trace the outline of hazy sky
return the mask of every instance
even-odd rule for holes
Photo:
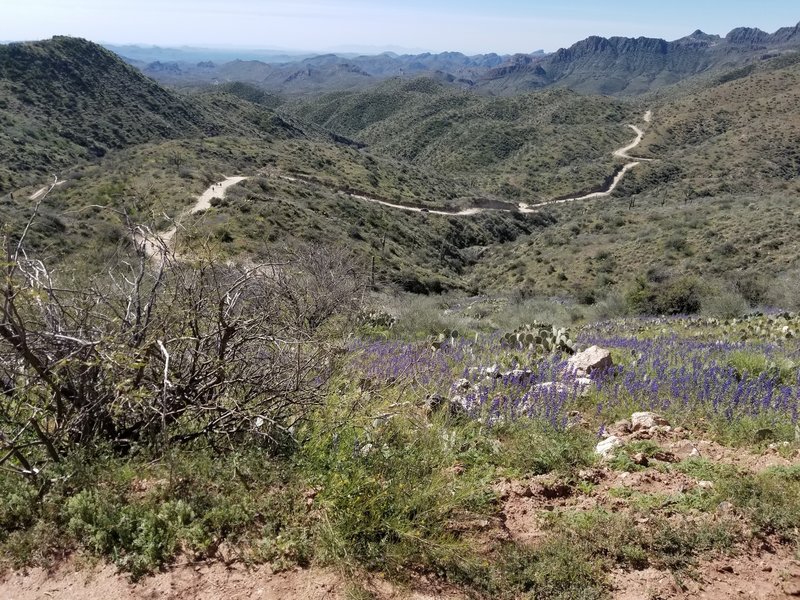
[[[0,0],[0,40],[32,40],[59,34],[79,36],[100,42],[294,49],[312,51],[394,47],[436,51],[453,50],[468,52],[529,52],[541,48],[551,51],[592,35],[648,36],[675,39],[699,28],[707,32],[725,34],[735,26],[755,26],[771,32],[781,26],[794,25],[800,20],[799,0],[670,0],[665,2],[582,0],[305,0],[284,1],[270,0]]]

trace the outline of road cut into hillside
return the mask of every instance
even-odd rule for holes
[[[642,163],[652,161],[653,159],[634,157],[628,153],[639,146],[646,132],[634,124],[627,125],[636,133],[636,138],[630,143],[625,146],[614,151],[612,155],[616,158],[630,161],[620,167],[605,189],[597,191],[532,204],[520,203],[514,208],[471,207],[459,210],[451,210],[437,209],[399,204],[361,194],[343,190],[338,191],[353,199],[381,205],[389,208],[408,212],[423,213],[455,217],[461,217],[470,216],[487,212],[516,212],[527,214],[539,212],[541,208],[549,206],[599,198],[611,196],[628,172]],[[281,179],[295,183],[312,184],[304,179],[286,175],[279,175]],[[643,122],[652,123],[652,111],[648,110],[643,116]]]
[[[621,167],[606,188],[599,191],[532,204],[520,203],[513,208],[472,207],[459,210],[448,210],[402,205],[344,190],[338,191],[351,198],[384,206],[388,208],[410,212],[456,217],[471,216],[491,211],[496,212],[516,212],[527,214],[538,212],[542,208],[549,206],[599,198],[610,196],[618,186],[628,172],[642,163],[651,159],[633,157],[629,153],[642,142],[645,132],[635,124],[628,125],[636,134],[636,138],[630,143],[612,153],[614,157],[630,161]],[[232,176],[214,184],[199,196],[195,204],[178,218],[175,226],[168,230],[154,235],[140,234],[139,240],[143,242],[146,255],[152,257],[171,245],[183,216],[200,212],[211,207],[212,198],[224,198],[228,188],[248,178],[244,176]],[[278,175],[281,179],[294,183],[311,185],[309,181],[288,175]],[[652,122],[652,111],[648,110],[643,117],[644,122],[648,123]],[[45,187],[35,195],[45,194]],[[50,189],[57,184],[57,180]]]
[[[199,196],[195,204],[178,218],[175,226],[166,231],[157,233],[152,237],[143,233],[137,236],[138,240],[143,242],[145,254],[149,257],[155,256],[171,244],[179,226],[181,218],[190,214],[195,214],[211,207],[211,201],[215,198],[224,198],[228,188],[241,182],[248,178],[244,176],[234,176],[232,177],[226,177],[223,181],[215,183]]]

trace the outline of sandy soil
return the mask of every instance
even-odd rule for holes
[[[189,214],[194,214],[203,210],[210,208],[210,203],[213,198],[224,198],[228,188],[241,182],[247,179],[247,177],[239,176],[227,177],[224,181],[214,184],[199,197],[195,205],[189,210]]]
[[[229,566],[216,562],[179,566],[134,583],[124,574],[119,573],[114,566],[80,567],[76,562],[69,562],[52,571],[37,568],[11,574],[0,580],[0,599],[5,600],[155,600],[347,600],[347,585],[335,571],[320,568],[298,569],[275,574],[266,566],[250,568],[236,564]],[[462,600],[467,597],[436,582],[422,580],[415,582],[414,587],[400,588],[379,577],[371,577],[362,581],[377,600]]]
[[[79,569],[73,563],[62,566],[53,572],[37,569],[12,574],[0,583],[0,598],[7,600],[40,600],[44,599],[71,600],[147,600],[154,599],[187,600],[283,600],[293,598],[300,600],[333,600],[344,599],[344,587],[339,577],[333,572],[319,569],[290,571],[286,573],[273,574],[268,568],[247,569],[241,566],[227,567],[219,562],[206,565],[177,567],[167,572],[143,579],[138,583],[133,583],[123,574],[118,573],[115,567],[109,565]]]

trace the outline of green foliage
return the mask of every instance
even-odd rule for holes
[[[744,475],[740,473],[735,476],[724,478],[718,481],[719,497],[727,499],[748,515],[758,529],[765,535],[776,535],[785,541],[798,542],[798,528],[800,528],[800,470],[797,466],[785,468],[772,468],[756,475]]]
[[[505,333],[501,339],[501,344],[505,346],[520,349],[537,350],[544,354],[555,352],[574,354],[576,350],[575,344],[568,334],[566,329],[534,321],[533,323],[527,323],[513,332]]]
[[[770,358],[761,353],[742,350],[729,353],[727,357],[727,364],[736,371],[740,379],[754,378],[764,375],[788,385],[796,383],[798,374],[798,365],[786,358]]]
[[[463,449],[459,441],[463,433],[457,430],[449,434],[440,427],[420,427],[400,414],[367,427],[356,418],[329,430],[329,424],[339,421],[338,410],[332,406],[334,412],[319,421],[325,428],[310,431],[303,455],[303,468],[309,475],[309,483],[321,490],[317,499],[325,513],[325,524],[321,532],[322,555],[326,560],[352,569],[359,565],[396,574],[407,564],[420,564],[436,572],[447,572],[457,568],[465,548],[448,528],[449,521],[460,511],[485,510],[492,496],[479,483],[484,475],[481,469],[470,469],[459,477],[449,468],[458,462]]]
[[[512,471],[521,475],[539,475],[554,472],[564,474],[568,474],[594,463],[596,457],[594,450],[596,439],[589,431],[560,431],[531,423],[520,422],[501,427],[498,434],[504,445],[503,451],[499,458],[501,464]]]
[[[4,535],[0,540],[0,552],[15,564],[48,564],[50,556],[76,549],[84,550],[115,563],[136,578],[169,564],[181,551],[200,557],[213,557],[221,543],[238,544],[244,556],[259,561],[269,561],[277,567],[308,564],[311,544],[304,522],[306,515],[300,479],[286,479],[285,463],[263,460],[263,453],[255,450],[245,453],[219,456],[206,449],[199,448],[187,453],[175,453],[161,463],[147,460],[124,461],[98,453],[72,457],[69,463],[53,469],[54,484],[34,498],[22,498],[23,493],[38,494],[33,486],[22,486],[8,474],[0,476],[0,502],[5,520]]]
[[[112,499],[101,491],[85,490],[70,498],[66,505],[65,516],[68,520],[67,531],[92,552],[112,558],[135,577],[139,576],[163,564],[177,552],[179,537],[183,535],[195,517],[189,505],[182,501],[166,502],[157,507],[125,504],[118,499]]]
[[[505,576],[503,580],[503,592],[509,596],[514,592],[521,593],[523,598],[539,599],[568,600],[579,598],[589,600],[607,597],[603,573],[595,562],[564,539],[556,539],[551,541],[547,541],[535,548],[506,547],[500,558],[502,571]]]
[[[589,99],[564,90],[515,96],[488,98],[473,94],[466,94],[426,80],[422,89],[412,81],[387,81],[373,90],[330,94],[291,107],[292,113],[304,119],[367,143],[375,153],[399,157],[413,164],[430,167],[459,181],[469,183],[475,192],[517,201],[533,193],[543,200],[595,186],[612,172],[611,151],[631,136],[623,125],[630,108],[610,99]]]
[[[689,568],[702,556],[707,553],[728,550],[737,540],[734,523],[707,519],[699,527],[686,520],[674,522],[659,518],[652,519],[645,529],[638,529],[630,526],[625,515],[617,514],[598,509],[592,511],[551,513],[548,517],[548,527],[560,532],[559,536],[578,552],[584,552],[598,561],[640,569],[650,566],[678,571]]]
[[[698,312],[701,306],[701,284],[697,279],[690,276],[686,276],[659,282],[649,281],[641,277],[637,279],[627,294],[626,299],[631,311],[638,314],[651,315],[662,315],[693,314]]]
[[[632,457],[637,454],[641,454],[646,458],[651,458],[662,449],[658,445],[650,440],[636,440],[627,444],[617,451],[610,463],[611,467],[616,470],[630,472],[644,470],[644,468],[633,461]]]

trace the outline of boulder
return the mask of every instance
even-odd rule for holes
[[[661,416],[652,412],[639,412],[631,414],[631,427],[632,431],[648,430],[654,427],[663,426],[669,426],[669,422]]]
[[[596,447],[595,452],[605,458],[610,458],[616,449],[622,447],[624,444],[622,440],[615,436],[611,436],[599,442]]]
[[[573,356],[568,359],[568,364],[571,371],[578,377],[585,377],[592,372],[596,370],[602,371],[613,367],[613,362],[609,351],[597,346],[592,346],[586,350]]]
[[[464,406],[464,399],[458,395],[449,400],[438,394],[432,394],[426,397],[425,406],[429,416],[442,411],[446,411],[449,416],[454,417],[467,417],[467,412]]]

